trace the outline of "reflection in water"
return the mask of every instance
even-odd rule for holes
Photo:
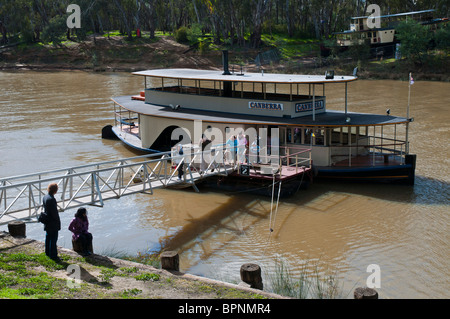
[[[306,190],[299,191],[294,197],[283,199],[277,210],[272,208],[270,198],[260,198],[251,194],[231,194],[214,192],[204,188],[198,194],[192,190],[155,190],[154,196],[139,194],[105,202],[105,208],[88,207],[91,229],[94,235],[94,251],[112,251],[134,254],[139,251],[180,250],[181,270],[214,278],[239,281],[239,268],[245,262],[255,262],[261,265],[265,274],[272,269],[276,258],[281,258],[289,264],[294,275],[298,275],[304,264],[318,262],[323,273],[328,268],[336,271],[346,293],[356,286],[364,286],[368,275],[366,269],[369,264],[379,264],[381,271],[381,287],[379,291],[381,298],[403,297],[407,298],[448,297],[449,278],[446,274],[450,267],[449,236],[449,155],[450,120],[446,105],[450,97],[450,83],[416,82],[412,90],[411,113],[415,120],[410,129],[411,149],[418,156],[415,186],[395,185],[351,184],[315,182]],[[127,157],[136,155],[117,140],[101,140],[101,129],[113,121],[111,96],[139,93],[143,85],[142,78],[124,74],[69,72],[0,72],[0,115],[2,122],[0,129],[0,176],[9,176]],[[393,115],[406,115],[407,83],[398,81],[358,81],[349,85],[349,110],[383,114],[388,107]],[[343,88],[330,86],[326,90],[328,108],[344,110],[344,96],[339,95]],[[61,213],[63,227],[58,244],[71,247],[70,232],[66,229],[75,211]],[[42,225],[28,224],[27,237],[43,240]]]

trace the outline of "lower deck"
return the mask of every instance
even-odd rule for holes
[[[392,155],[386,154],[380,155],[371,154],[367,155],[363,155],[355,156],[339,161],[333,163],[332,167],[351,167],[349,166],[358,167],[383,166],[393,166],[402,165],[404,162],[403,158],[397,155]]]
[[[310,149],[313,166],[337,170],[369,168],[395,167],[405,165],[405,159],[408,153],[407,133],[409,121],[404,118],[386,115],[329,111],[317,115],[315,120],[310,117],[296,119],[290,118],[277,118],[261,116],[250,117],[230,113],[204,112],[180,108],[180,109],[149,104],[137,99],[132,100],[130,96],[113,98],[115,115],[115,134],[131,147],[146,152],[156,152],[167,151],[179,141],[172,141],[172,133],[179,128],[187,132],[190,137],[188,144],[197,142],[202,132],[214,130],[212,134],[218,140],[214,143],[225,143],[231,134],[236,136],[242,130],[247,137],[247,149],[252,148],[254,138],[249,131],[254,130],[256,137],[267,134],[268,149],[271,141],[270,132],[274,129],[278,131],[279,145],[287,149],[297,147]],[[272,174],[267,174],[267,168],[253,164],[249,169],[254,179],[271,179]],[[298,173],[298,167],[295,173],[290,169],[283,170],[281,175],[288,178]],[[279,156],[285,156],[290,154],[281,152]]]
[[[303,166],[295,168],[286,165],[282,165],[280,169],[271,170],[268,166],[265,167],[260,165],[248,165],[248,174],[241,174],[239,169],[234,172],[233,175],[238,175],[245,176],[252,179],[268,181],[284,181],[300,178],[305,175],[311,174],[313,168],[309,167]],[[273,172],[274,174],[270,173]]]

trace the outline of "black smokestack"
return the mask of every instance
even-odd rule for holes
[[[223,75],[231,75],[230,70],[229,72],[228,59],[228,50],[223,50],[222,52],[222,56],[223,66],[224,70]]]

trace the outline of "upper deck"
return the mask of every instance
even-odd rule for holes
[[[158,118],[167,118],[173,120],[204,121],[210,123],[224,123],[231,126],[232,124],[245,125],[263,125],[286,126],[299,127],[297,126],[312,127],[337,127],[378,126],[400,124],[408,123],[408,119],[398,116],[361,113],[337,111],[329,111],[317,114],[315,120],[311,116],[294,118],[284,117],[273,117],[257,115],[245,115],[233,113],[214,111],[204,111],[181,108],[175,111],[169,107],[151,104],[147,104],[142,101],[136,100],[132,100],[131,96],[121,96],[112,98],[113,102],[122,108],[130,112]]]
[[[228,75],[224,75],[222,71],[212,70],[184,69],[158,69],[135,72],[132,74],[141,76],[150,77],[182,80],[201,81],[233,82],[256,83],[262,83],[295,84],[319,84],[336,83],[349,82],[357,80],[357,76],[335,76],[332,78],[326,78],[325,75],[308,75],[286,74],[254,73],[236,73]]]
[[[145,77],[145,102],[148,104],[164,106],[178,106],[185,109],[204,111],[223,112],[245,115],[292,118],[302,117],[326,112],[325,85],[333,83],[345,83],[357,80],[357,76],[335,76],[335,74],[313,75],[255,73],[232,73],[215,70],[176,69],[157,69],[137,72],[132,74]],[[147,77],[152,77],[151,88],[147,88]],[[316,85],[321,89],[322,95],[317,94]]]

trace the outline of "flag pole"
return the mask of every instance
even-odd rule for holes
[[[409,85],[408,100],[407,113],[407,118],[409,121],[410,111],[410,101],[411,85],[412,75],[413,74],[409,73],[409,77],[408,81]]]
[[[405,137],[406,141],[405,142],[405,153],[408,154],[409,154],[409,144],[408,135],[409,131],[410,113],[410,103],[411,87],[412,81],[413,81],[411,72],[409,73],[408,84],[408,96],[407,115],[407,119]]]

